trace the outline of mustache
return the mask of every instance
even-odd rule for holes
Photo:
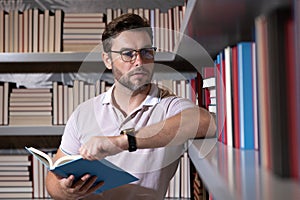
[[[138,73],[145,73],[150,74],[149,69],[148,71],[145,67],[141,66],[137,68],[136,68],[128,73],[128,75],[132,75]]]

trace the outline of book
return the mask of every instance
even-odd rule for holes
[[[80,155],[68,155],[61,158],[54,162],[52,160],[50,156],[43,152],[39,150],[32,147],[26,147],[24,148],[43,164],[47,169],[56,174],[62,177],[67,177],[73,174],[75,177],[75,181],[81,178],[84,174],[89,174],[93,176],[97,176],[97,180],[95,184],[101,182],[99,181],[104,181],[104,185],[98,189],[95,193],[100,193],[107,190],[138,180],[139,179],[132,175],[105,159],[99,160],[94,160],[92,161],[83,159]]]
[[[254,123],[253,89],[254,91],[253,84],[253,73],[252,69],[253,65],[252,54],[252,42],[242,42],[237,44],[238,52],[238,77],[239,109],[239,116],[240,148],[245,149],[255,149],[255,137]]]
[[[236,148],[240,148],[240,143],[239,116],[239,108],[238,99],[239,95],[238,90],[238,56],[237,47],[236,45],[232,47],[232,93],[233,99],[232,97],[233,105],[232,103],[233,115],[233,139],[234,137],[233,146]]]

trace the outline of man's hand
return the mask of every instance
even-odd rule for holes
[[[73,200],[80,199],[85,197],[91,194],[101,187],[104,183],[104,182],[97,183],[95,186],[93,186],[97,178],[97,177],[87,174],[83,176],[82,175],[81,179],[76,182],[74,182],[74,177],[75,176],[71,175],[67,178],[59,178],[59,183],[61,188],[61,192],[63,192],[64,199],[69,200],[67,199]]]
[[[109,137],[101,136],[96,136],[92,137],[89,141],[81,146],[79,150],[80,154],[84,159],[93,160],[99,160],[104,158],[107,156],[116,154],[126,149],[128,149],[127,136],[125,135],[121,135],[117,136],[113,136]]]

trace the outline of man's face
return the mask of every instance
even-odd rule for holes
[[[124,61],[119,53],[111,52],[112,67],[112,71],[114,75],[116,81],[117,81],[124,86],[132,91],[140,89],[145,85],[150,83],[153,75],[154,59],[143,58],[140,53],[134,52],[136,55],[136,59],[128,62]],[[144,31],[124,31],[117,37],[112,41],[112,46],[111,51],[133,50],[140,50],[140,49],[152,47],[151,39],[148,34]]]

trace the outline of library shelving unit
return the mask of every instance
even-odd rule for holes
[[[300,189],[299,180],[292,178],[284,178],[276,175],[269,170],[261,166],[261,159],[259,150],[247,150],[234,148],[223,143],[215,139],[198,139],[190,141],[190,145],[188,150],[191,161],[205,186],[212,199],[233,200],[242,200],[262,199],[266,200],[283,199],[300,199]],[[188,7],[192,7],[185,33],[199,42],[213,58],[228,46],[235,45],[239,42],[246,41],[254,41],[255,30],[254,27],[255,18],[261,15],[266,14],[276,9],[287,7],[293,8],[295,1],[283,0],[267,1],[269,0],[256,0],[252,1],[246,0],[230,0],[226,1],[218,0],[213,1],[201,0],[189,1]],[[181,51],[187,51],[189,47],[183,43]]]
[[[214,199],[231,200],[245,200],[262,199],[267,200],[288,199],[295,200],[300,198],[300,189],[299,182],[278,177],[260,166],[259,161],[259,155],[257,150],[240,150],[223,144],[214,139],[197,139],[189,143],[189,156],[207,189]]]
[[[92,72],[110,73],[105,70],[105,67],[101,59],[101,52],[59,52],[49,53],[45,52],[37,53],[28,53],[8,52],[0,53],[0,73],[4,74],[7,73],[58,73],[81,72],[82,67],[84,72]],[[169,8],[179,5],[183,5],[184,1],[175,0],[177,1],[160,3],[160,1],[139,1],[133,5],[130,1],[122,1],[114,2],[102,0],[101,1],[95,0],[87,0],[66,1],[62,3],[59,1],[54,1],[50,3],[47,1],[42,1],[39,3],[33,0],[24,1],[25,7],[31,6],[28,8],[38,7],[41,9],[62,9],[66,12],[101,12],[105,13],[107,8],[120,8],[125,9],[129,6],[135,6],[131,8],[146,8],[150,9],[159,8],[164,12]],[[0,126],[0,137],[13,136],[60,136],[63,132],[64,126]],[[184,71],[186,76],[194,76],[195,72],[191,72],[191,66],[184,63],[184,60],[178,57],[172,52],[158,52],[155,56],[155,60],[159,66],[157,71],[164,77],[169,73],[173,73],[173,68],[177,71]]]
[[[247,40],[253,40],[253,35],[254,19],[259,15],[279,7],[287,6],[291,6],[291,2],[286,0],[188,0],[185,15],[181,29],[181,33],[187,36],[181,38],[180,43],[175,53],[185,58],[182,59],[170,54],[162,52],[157,54],[156,61],[168,65],[176,65],[178,71],[189,71],[198,72],[203,67],[212,64],[210,57],[214,57],[219,51],[229,45],[233,45],[240,41]],[[300,194],[299,183],[296,183],[291,180],[278,178],[263,169],[259,166],[258,151],[252,150],[244,150],[234,149],[218,142],[214,139],[207,139],[203,140],[194,140],[189,147],[189,155],[191,160],[209,192],[216,199],[228,200],[237,199],[250,199],[300,199]],[[104,67],[99,55],[95,54],[77,53],[0,53],[0,73],[11,73],[22,72],[26,73],[43,72],[62,72],[77,71],[83,61],[94,67]],[[0,137],[13,136],[53,136],[61,135],[63,130],[64,126],[39,127],[14,127],[4,126],[0,128]],[[88,5],[92,11],[96,7],[102,3],[107,3],[107,7],[123,6],[132,5],[132,1],[118,1],[118,3],[111,3],[115,1],[77,0],[70,4],[70,11],[74,11],[72,5],[76,7],[78,2]],[[182,4],[184,1],[148,1],[133,1],[138,3],[134,6],[145,5],[151,5],[148,7],[160,7],[164,5],[172,7],[172,3]],[[203,52],[198,52],[194,45],[188,37],[195,41],[203,47]],[[187,59],[189,64],[184,63]],[[1,139],[1,143],[6,141]]]

